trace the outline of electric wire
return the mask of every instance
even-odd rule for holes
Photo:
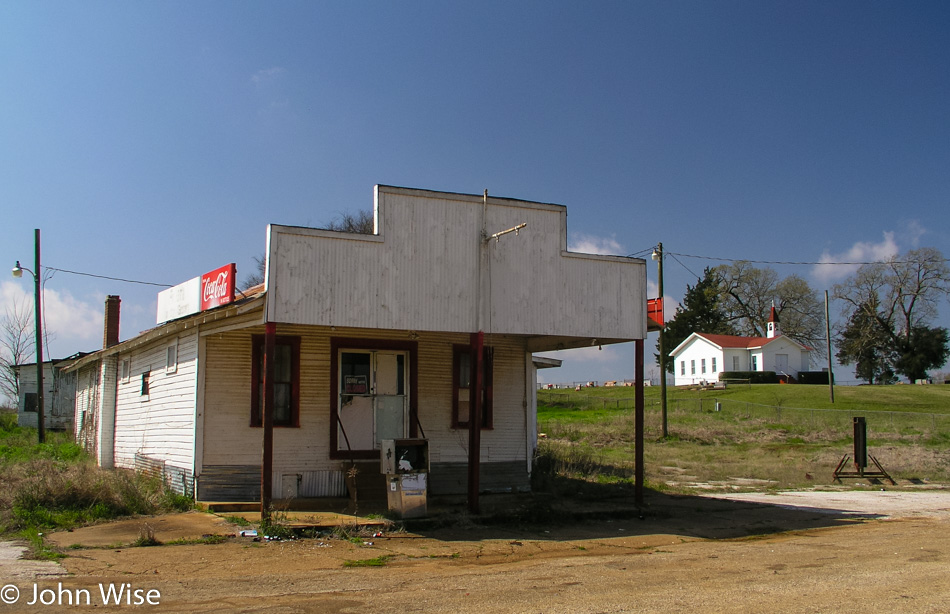
[[[733,263],[743,262],[753,264],[797,265],[807,266],[828,265],[861,266],[875,264],[908,264],[913,261],[881,260],[862,262],[851,262],[831,261],[819,262],[797,261],[777,261],[725,258],[695,255],[691,254],[675,253],[664,249],[664,253],[670,255],[677,255],[686,258],[690,258]],[[943,259],[943,262],[950,262],[948,259]]]
[[[134,280],[101,275],[74,271],[47,266],[45,269],[69,274],[84,276],[121,282],[155,286],[167,288],[173,287],[172,285],[138,280]]]
[[[649,253],[652,253],[656,248],[656,246],[652,246],[647,248],[627,255],[626,257],[630,258],[634,258],[644,256]]]
[[[665,252],[665,255],[668,255],[690,273],[699,280],[703,279],[693,271],[681,261],[677,258],[675,253]]]

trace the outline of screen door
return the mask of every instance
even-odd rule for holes
[[[363,350],[341,350],[339,360],[340,394],[338,409],[339,422],[338,451],[364,451],[380,449],[380,440],[404,438],[408,435],[407,355],[403,352]]]

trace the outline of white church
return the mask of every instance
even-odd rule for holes
[[[722,373],[728,371],[773,371],[783,381],[794,381],[800,372],[809,370],[811,349],[786,336],[781,334],[778,316],[773,304],[767,326],[767,337],[750,337],[694,332],[669,353],[674,363],[675,386],[718,382]]]

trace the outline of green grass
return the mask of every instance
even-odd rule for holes
[[[166,545],[212,545],[224,543],[228,541],[228,536],[214,534],[200,537],[201,538],[181,538],[165,542],[163,543]]]
[[[225,515],[221,517],[227,522],[238,526],[243,527],[251,526],[251,522],[245,518],[240,516],[229,515]]]
[[[741,385],[718,391],[692,391],[670,388],[668,416],[669,438],[662,439],[658,386],[645,389],[645,473],[648,484],[683,492],[699,484],[721,490],[736,488],[799,488],[831,483],[831,473],[843,454],[852,451],[853,416],[867,417],[870,450],[894,476],[927,481],[950,482],[950,386],[836,387],[836,403],[831,405],[827,386]],[[540,443],[538,462],[541,473],[602,485],[627,485],[634,471],[634,390],[630,388],[593,388],[580,390],[539,391],[539,431],[545,435]]]
[[[383,555],[370,559],[350,560],[343,561],[343,566],[348,568],[357,567],[381,567],[386,565],[392,557],[392,555]]]
[[[176,494],[165,487],[160,479],[122,470],[104,470],[98,467],[81,447],[72,442],[69,433],[47,432],[47,442],[38,445],[35,429],[17,427],[7,421],[0,421],[0,534],[21,537],[30,541],[35,556],[58,556],[43,545],[42,534],[54,530],[70,528],[113,518],[170,511],[183,511],[194,507],[191,498]]]
[[[751,385],[731,385],[724,390],[692,391],[683,388],[669,387],[667,400],[671,403],[681,402],[698,403],[701,399],[713,404],[717,398],[722,401],[814,409],[916,412],[950,414],[950,386],[942,385],[919,386],[911,385],[876,386],[835,386],[835,402],[831,404],[828,386],[765,384]],[[590,409],[609,410],[633,406],[634,389],[630,387],[585,388],[578,392],[568,389],[539,391],[539,399],[544,398],[546,411],[555,412],[581,406]],[[652,386],[644,389],[645,402],[648,406],[659,403],[660,387]]]

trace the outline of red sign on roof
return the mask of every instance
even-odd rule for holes
[[[235,293],[234,281],[236,274],[236,265],[231,263],[201,276],[201,298],[200,307],[201,311],[228,304],[234,301]]]
[[[664,325],[663,298],[648,299],[647,304],[648,330],[651,331],[663,329]]]

